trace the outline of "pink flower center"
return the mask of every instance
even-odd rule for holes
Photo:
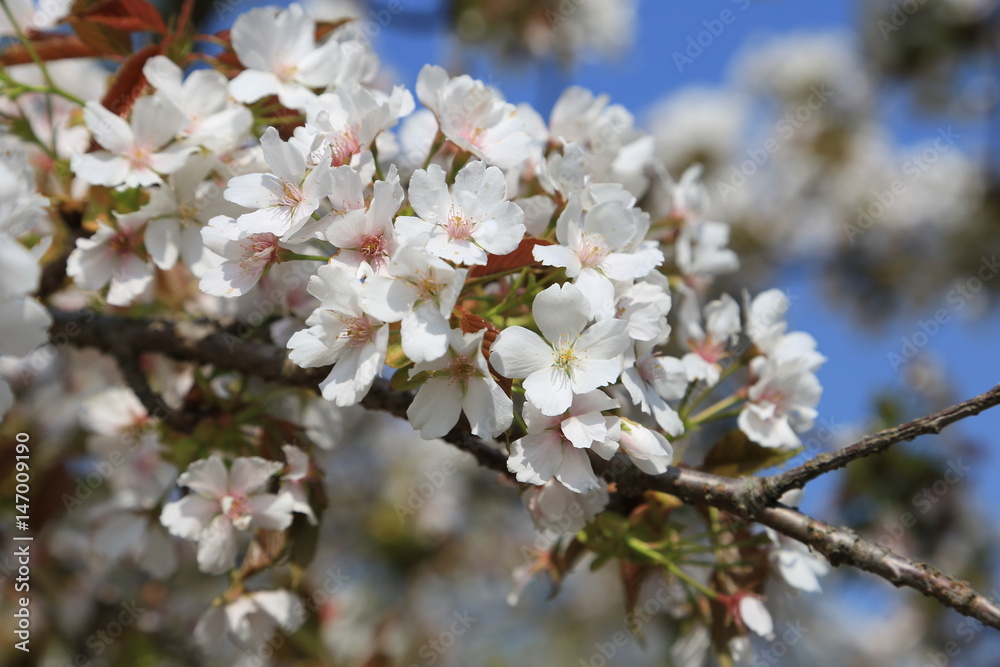
[[[363,236],[359,242],[358,251],[368,259],[370,263],[373,259],[384,257],[388,254],[388,242],[381,231],[374,234]]]
[[[332,152],[331,159],[331,166],[335,167],[350,164],[352,157],[361,151],[361,144],[356,134],[353,130],[348,130],[344,134],[329,140]]]
[[[371,321],[366,317],[357,317],[355,318],[341,317],[346,326],[344,330],[340,332],[339,337],[345,339],[347,347],[358,347],[366,344],[370,342],[374,335],[374,328]]]
[[[132,252],[134,242],[131,233],[127,230],[120,230],[108,240],[108,245],[115,254],[119,256],[123,256]]]
[[[150,146],[137,144],[131,147],[125,155],[131,168],[137,170],[141,170],[149,168],[151,163],[152,149]]]
[[[602,262],[609,252],[603,235],[592,232],[583,232],[580,246],[577,252],[581,262],[584,267],[594,267],[598,265]]]
[[[445,370],[450,377],[450,383],[460,382],[464,384],[468,381],[468,379],[476,374],[476,370],[472,362],[466,356],[462,355],[456,358],[447,366]]]
[[[297,65],[290,63],[281,63],[275,67],[273,74],[283,83],[289,83],[293,82],[297,73]]]
[[[288,207],[292,208],[300,204],[304,199],[303,192],[299,186],[290,182],[282,180],[282,187],[283,193],[279,201],[279,206]]]
[[[246,495],[239,493],[224,496],[221,500],[221,507],[226,518],[230,520],[236,528],[243,529],[249,526],[252,516],[253,509],[249,499]]]
[[[468,218],[462,217],[452,212],[448,219],[445,229],[450,239],[455,240],[464,240],[470,238],[473,232],[474,222]]]
[[[700,342],[689,339],[688,343],[692,350],[706,361],[710,363],[717,363],[724,355],[724,346],[714,342],[710,336],[706,336]]]
[[[278,249],[277,238],[273,234],[267,233],[250,234],[244,242],[244,253],[245,257],[254,259],[256,261],[270,261],[274,259]]]

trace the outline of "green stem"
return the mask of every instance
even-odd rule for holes
[[[322,256],[301,254],[286,250],[282,250],[280,257],[280,261],[298,260],[311,261],[319,261],[325,263],[331,258]]]
[[[707,587],[691,577],[676,564],[668,559],[658,552],[649,548],[647,544],[636,538],[630,536],[626,538],[626,544],[635,551],[649,558],[667,569],[681,580],[708,597],[715,599],[718,596],[717,592]]]
[[[444,135],[439,130],[422,168],[426,171],[436,153],[438,152],[444,143],[445,139]]]
[[[80,106],[87,104],[83,100],[57,86],[47,68],[34,46],[24,33],[9,7],[7,0],[0,0],[0,5],[15,31],[18,38],[35,64],[39,69],[48,87],[46,91],[39,91],[58,95]]]
[[[691,425],[699,424],[704,422],[730,407],[743,399],[740,395],[734,394],[718,401],[689,419]]]

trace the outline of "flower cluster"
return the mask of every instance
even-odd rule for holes
[[[571,88],[557,102],[548,122],[528,106],[515,107],[482,82],[427,65],[417,80],[416,96],[427,109],[415,112],[413,95],[399,86],[387,94],[370,87],[376,64],[367,45],[342,31],[316,43],[313,19],[295,4],[287,10],[253,10],[238,18],[232,32],[233,50],[244,68],[232,81],[210,70],[187,76],[163,56],[149,59],[144,70],[155,92],[136,101],[128,121],[91,102],[83,119],[104,150],[73,156],[74,172],[90,184],[148,191],[148,202],[79,241],[68,268],[79,286],[93,290],[109,283],[108,304],[127,305],[150,290],[156,269],[187,263],[207,294],[228,299],[250,294],[273,268],[286,261],[324,262],[308,276],[305,326],[287,337],[291,360],[304,368],[333,367],[319,389],[339,407],[360,403],[389,362],[407,385],[419,389],[407,415],[425,438],[443,437],[464,415],[476,436],[496,438],[517,422],[524,433],[512,443],[509,468],[522,481],[543,485],[553,479],[579,494],[602,487],[585,450],[609,460],[619,451],[647,473],[662,473],[673,458],[671,441],[740,403],[738,427],[763,447],[794,447],[813,420],[821,389],[813,373],[823,360],[809,335],[785,332],[786,299],[776,290],[746,301],[742,321],[738,302],[726,294],[702,306],[701,299],[714,277],[739,267],[724,223],[704,220],[708,196],[694,168],[674,182],[653,156],[652,138],[636,129],[628,111],[580,88]],[[304,116],[295,127],[267,126],[256,146],[248,141],[252,114],[245,105],[271,95]],[[653,221],[636,199],[656,189],[671,202],[667,216]],[[730,387],[730,396],[698,414],[692,410],[717,387]],[[226,547],[204,562],[216,572],[233,560]],[[204,526],[181,528],[170,510],[168,527],[196,540]],[[724,381],[739,368],[745,371],[742,387]],[[667,320],[678,300],[676,333]],[[221,486],[210,491],[220,503],[228,491]],[[405,122],[398,139],[390,130],[401,118]],[[416,127],[434,139],[415,142]]]
[[[557,533],[578,531],[600,514],[610,498],[602,467],[619,464],[659,476],[680,456],[678,442],[714,420],[732,418],[748,440],[765,449],[792,450],[815,417],[821,389],[815,373],[824,360],[808,334],[787,331],[788,296],[774,290],[738,300],[712,291],[714,278],[739,268],[726,223],[706,219],[707,194],[694,167],[674,182],[628,110],[582,88],[567,89],[546,119],[527,105],[515,106],[484,82],[426,65],[414,90],[378,88],[373,50],[346,25],[323,32],[304,8],[254,9],[237,18],[229,37],[235,68],[185,70],[162,54],[146,60],[141,72],[148,85],[121,114],[91,99],[78,107],[73,127],[87,135],[46,157],[67,163],[66,199],[93,197],[66,263],[76,304],[101,295],[109,307],[147,306],[166,293],[175,311],[219,318],[265,307],[269,335],[299,367],[325,369],[318,388],[327,406],[357,406],[392,369],[392,387],[414,391],[405,414],[424,440],[444,437],[461,423],[476,437],[509,441],[507,469],[531,488],[526,501],[537,521]],[[131,559],[158,578],[170,575],[179,559],[166,534],[194,543],[198,568],[209,575],[231,574],[234,587],[198,622],[197,641],[208,647],[226,631],[242,645],[279,625],[292,631],[301,624],[298,600],[286,590],[245,591],[243,577],[264,536],[319,523],[313,461],[290,427],[267,450],[276,461],[257,455],[247,441],[274,436],[254,420],[272,406],[246,405],[248,391],[217,373],[169,372],[169,384],[183,378],[172,405],[211,394],[215,413],[247,409],[218,428],[241,443],[169,458],[147,408],[131,393],[118,390],[91,395],[81,416],[92,458],[108,460],[123,441],[131,442],[125,465],[109,475],[112,500],[96,517],[96,551],[109,560]],[[40,222],[47,200],[37,194],[24,154],[10,149],[0,155],[0,306],[0,355],[25,355],[42,342],[52,318],[30,294],[39,288],[39,260],[50,242]],[[781,545],[775,558],[786,577],[805,590],[817,590],[819,569],[805,554]],[[736,604],[747,622],[761,616],[757,597]],[[6,383],[0,380],[0,417],[14,400]],[[648,200],[667,201],[662,217],[649,214]]]

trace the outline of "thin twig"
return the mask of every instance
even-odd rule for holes
[[[761,488],[764,501],[761,506],[769,505],[787,491],[803,487],[807,482],[831,471],[844,467],[854,460],[879,453],[897,443],[911,440],[922,435],[939,433],[943,428],[955,422],[977,414],[1000,403],[1000,384],[989,391],[938,412],[864,437],[851,445],[833,452],[819,454],[798,467],[760,479]]]

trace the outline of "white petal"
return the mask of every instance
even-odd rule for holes
[[[228,477],[225,467],[221,458],[214,455],[209,458],[196,461],[190,464],[186,472],[180,475],[178,485],[185,486],[207,498],[220,499],[228,494]]]
[[[511,443],[511,451],[507,465],[510,472],[515,473],[518,481],[539,485],[543,484],[554,477],[562,464],[563,456],[563,444],[557,433],[547,431],[541,434],[525,436]]]
[[[407,410],[407,416],[412,426],[420,431],[422,437],[428,440],[446,435],[457,424],[462,408],[462,399],[460,385],[451,382],[450,378],[431,378],[421,386]]]
[[[285,530],[293,521],[293,500],[288,494],[260,494],[253,496],[250,500],[253,517],[252,523],[254,527],[272,530]]]
[[[547,339],[554,342],[563,337],[574,339],[580,335],[590,318],[590,308],[584,295],[576,286],[568,283],[564,285],[553,285],[539,293],[532,306],[532,311],[542,335]]]
[[[237,548],[233,524],[228,518],[219,513],[202,532],[199,538],[197,560],[200,570],[207,574],[220,574],[234,567]]]
[[[190,494],[179,500],[165,504],[160,516],[160,522],[172,535],[190,540],[197,540],[202,532],[208,525],[213,517],[220,513],[220,505],[195,494]]]
[[[523,381],[526,397],[545,415],[551,416],[558,415],[566,411],[572,403],[573,392],[570,384],[570,380],[565,371],[557,368],[551,367],[534,372]],[[591,386],[588,391],[597,388]]]
[[[498,373],[508,378],[523,378],[552,365],[553,350],[545,341],[532,331],[520,326],[511,326],[500,332],[490,351],[490,362]]]

